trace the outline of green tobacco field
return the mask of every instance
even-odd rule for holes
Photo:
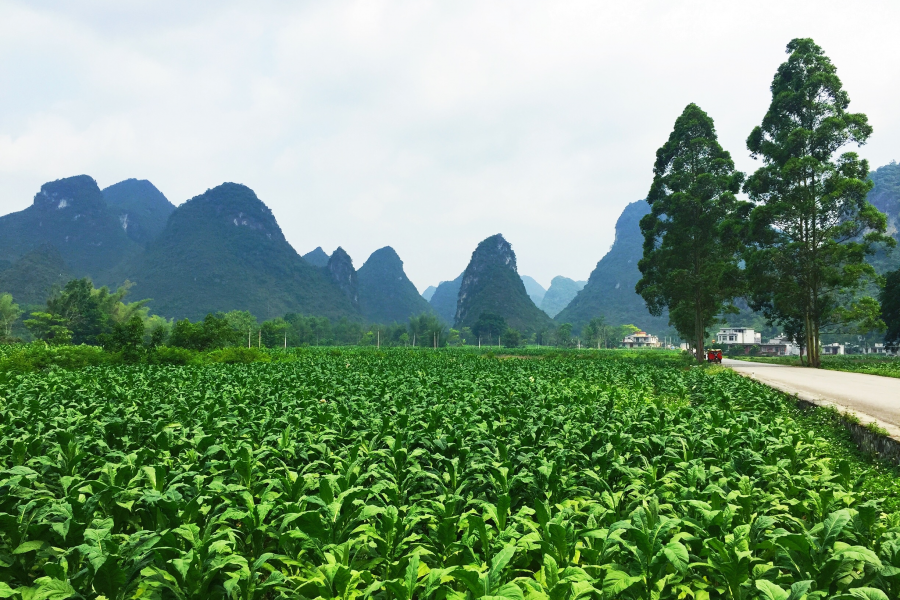
[[[895,599],[900,597],[900,515],[895,472],[858,454],[847,433],[824,411],[801,412],[789,398],[723,369],[690,367],[675,355],[614,352],[529,353],[520,357],[497,357],[464,350],[331,350],[291,350],[266,363],[183,366],[104,366],[3,376],[0,384],[0,599],[149,598],[534,599]]]

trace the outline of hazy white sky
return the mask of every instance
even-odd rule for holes
[[[876,133],[860,151],[875,167],[900,158],[900,1],[586,2],[475,1],[241,2],[44,2],[0,1],[0,215],[27,207],[43,182],[85,172],[103,187],[129,177],[149,179],[176,205],[226,180],[249,185],[274,212],[289,241],[302,254],[321,244],[329,253],[341,244],[360,267],[374,249],[393,245],[419,290],[460,274],[479,240],[500,231],[514,245],[520,270],[547,286],[555,274],[584,280],[613,241],[615,221],[625,204],[646,196],[655,154],[686,104],[696,102],[715,119],[721,141],[743,170],[755,169],[744,142],[769,105],[769,85],[790,38],[813,37],[836,64],[855,111],[867,113]]]

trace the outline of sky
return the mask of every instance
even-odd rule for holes
[[[150,180],[176,205],[226,181],[247,184],[272,209],[286,237],[298,252],[343,246],[359,268],[372,251],[390,244],[404,260],[405,271],[420,290],[461,274],[479,240],[499,232],[514,246],[520,271],[547,287],[556,274],[584,280],[613,243],[615,222],[625,205],[647,195],[655,154],[685,106],[694,101],[714,119],[721,142],[744,172],[759,168],[746,149],[745,139],[769,107],[771,80],[792,37],[812,37],[836,65],[855,112],[867,113],[875,134],[859,151],[873,168],[900,159],[900,50],[897,40],[900,2],[760,1],[751,2],[653,1],[348,1],[308,2],[0,1],[0,215],[26,208],[44,182],[79,174],[91,174],[102,188],[130,177]]]

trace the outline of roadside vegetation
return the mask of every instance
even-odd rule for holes
[[[900,378],[900,357],[894,356],[850,355],[842,356],[822,356],[821,361],[821,367],[825,369],[877,375]],[[805,366],[801,362],[799,357],[792,356],[788,357],[767,357],[736,355],[728,357],[740,360],[797,366]]]

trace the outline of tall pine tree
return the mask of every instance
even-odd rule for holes
[[[821,328],[841,322],[842,316],[855,313],[841,304],[841,299],[859,288],[867,276],[876,275],[864,259],[875,242],[893,243],[885,234],[887,218],[865,200],[872,183],[867,180],[868,164],[852,152],[836,153],[848,143],[863,144],[873,131],[864,113],[848,113],[849,99],[831,62],[811,39],[794,39],[787,45],[788,60],[780,66],[771,85],[772,101],[760,127],[755,128],[746,142],[751,153],[765,164],[747,179],[744,189],[756,204],[750,219],[752,239],[746,258],[751,290],[751,307],[763,310],[772,323],[798,325],[804,336],[810,366],[820,367],[819,350]]]
[[[642,276],[635,289],[644,299],[651,314],[659,315],[668,307],[670,322],[684,338],[691,341],[699,362],[704,358],[704,340],[717,315],[728,309],[732,299],[741,294],[740,238],[737,234],[740,219],[748,213],[750,207],[735,197],[743,181],[743,174],[735,170],[730,154],[720,146],[712,119],[695,104],[689,104],[677,119],[667,142],[657,152],[653,182],[647,199],[652,211],[642,218],[640,225],[644,238],[644,254],[638,265]]]

